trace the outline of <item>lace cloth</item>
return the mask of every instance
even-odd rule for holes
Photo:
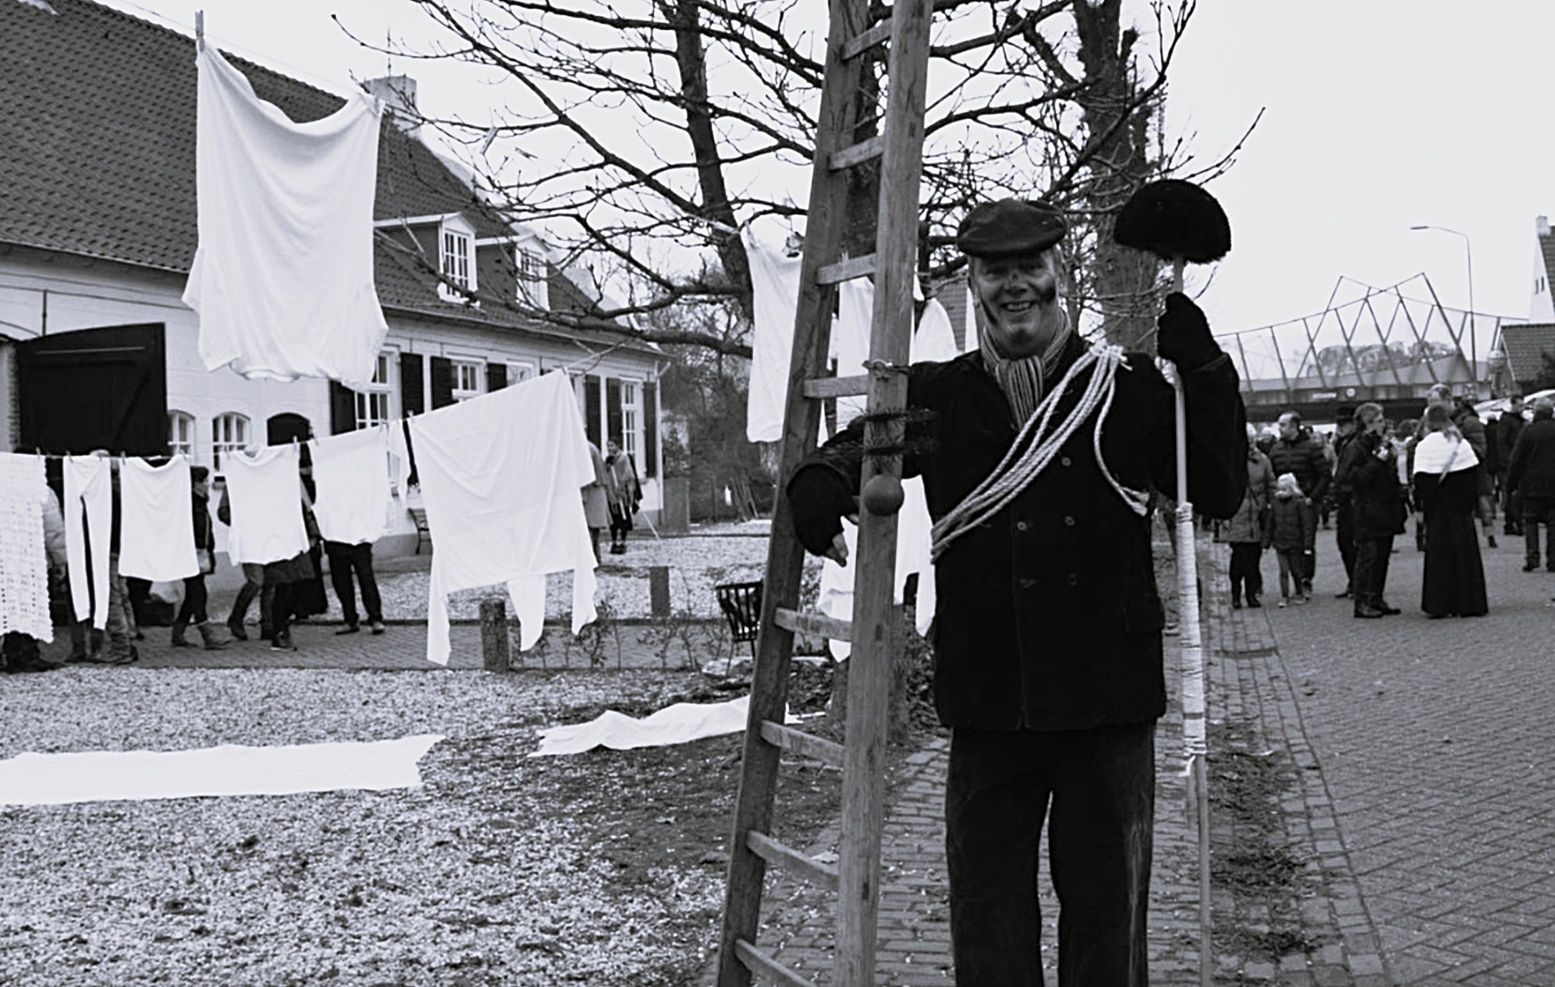
[[[39,456],[0,453],[0,633],[20,632],[45,642],[52,641],[52,623],[49,610],[48,574],[43,517],[43,499],[47,492],[43,459]]]

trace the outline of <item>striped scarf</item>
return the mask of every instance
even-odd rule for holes
[[[1051,375],[1071,335],[1071,328],[1067,312],[1060,308],[1065,323],[1039,357],[1007,358],[997,352],[986,331],[979,331],[979,350],[985,367],[998,383],[1010,406],[1014,425],[1018,429],[1024,426],[1044,396],[1046,378]]]

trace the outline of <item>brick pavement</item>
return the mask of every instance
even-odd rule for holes
[[[1555,590],[1555,575],[1523,572],[1520,539],[1483,551],[1492,612],[1483,618],[1430,620],[1418,611],[1423,559],[1406,538],[1393,558],[1387,596],[1406,613],[1381,620],[1353,620],[1348,601],[1333,598],[1344,582],[1329,531],[1320,537],[1316,602],[1308,607],[1268,612],[1287,669],[1301,692],[1301,711],[1333,799],[1334,810],[1395,979],[1398,984],[1555,985],[1555,770],[1549,757],[1555,746],[1555,611],[1546,606]]]

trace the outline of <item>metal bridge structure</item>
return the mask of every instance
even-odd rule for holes
[[[1525,320],[1445,307],[1424,273],[1383,288],[1340,276],[1322,312],[1268,326],[1218,335],[1217,340],[1238,366],[1249,421],[1270,422],[1284,410],[1296,410],[1306,421],[1333,421],[1340,407],[1376,401],[1393,418],[1417,416],[1432,385],[1449,384],[1454,395],[1480,401],[1491,397],[1496,377],[1506,362],[1501,350],[1501,325]]]

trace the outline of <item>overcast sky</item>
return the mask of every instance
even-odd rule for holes
[[[1229,173],[1210,187],[1230,215],[1234,245],[1201,298],[1218,333],[1267,325],[1320,311],[1341,275],[1380,287],[1425,272],[1447,306],[1468,307],[1465,241],[1446,232],[1410,232],[1415,223],[1458,229],[1470,238],[1477,311],[1526,318],[1533,279],[1535,215],[1555,212],[1555,133],[1547,114],[1547,48],[1555,34],[1555,4],[1494,0],[1472,6],[1438,0],[1201,0],[1173,68],[1167,126],[1174,135],[1193,133],[1198,156],[1209,161],[1231,147],[1262,107],[1265,114]],[[376,42],[389,31],[417,46],[437,34],[409,0],[106,0],[115,6],[192,32],[194,9],[205,8],[207,35],[222,47],[338,93],[349,92],[352,80],[385,74],[386,60],[349,40],[329,15]],[[504,99],[501,90],[469,66],[396,60],[393,69],[418,77],[423,112],[482,120]],[[1360,290],[1351,284],[1340,297],[1354,297]]]

